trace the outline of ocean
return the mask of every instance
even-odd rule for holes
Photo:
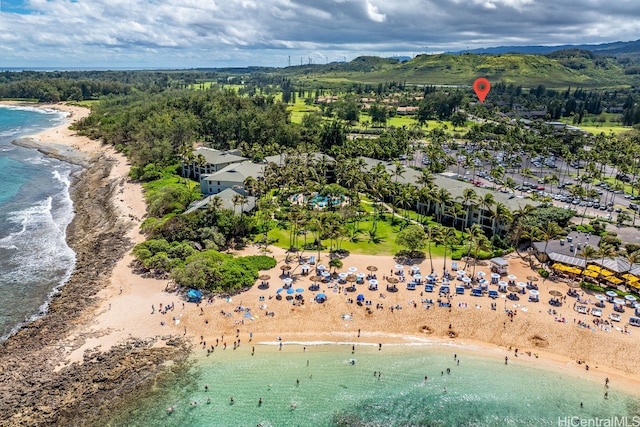
[[[63,113],[27,107],[12,107],[0,106],[0,222],[0,340],[4,340],[25,322],[43,314],[46,310],[49,298],[69,277],[75,266],[75,254],[66,243],[66,229],[73,217],[73,208],[69,193],[71,176],[79,167],[59,160],[47,157],[34,149],[22,148],[11,143],[16,139],[61,124],[65,117]]]
[[[250,344],[244,344],[236,350],[219,348],[207,357],[201,349],[194,367],[173,382],[158,388],[103,424],[111,426],[203,426],[530,426],[597,425],[581,424],[579,420],[615,420],[640,424],[640,405],[637,398],[617,390],[614,383],[608,389],[598,374],[581,376],[565,367],[541,368],[547,364],[526,363],[520,359],[536,356],[510,357],[509,364],[505,365],[503,352],[434,344],[406,345],[385,345],[379,351],[377,345],[357,346],[353,354],[350,345],[309,344],[285,345],[281,351],[274,345],[256,345],[254,356]]]

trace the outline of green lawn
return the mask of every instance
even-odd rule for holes
[[[377,231],[378,243],[370,242],[368,233],[372,228],[373,224],[372,220],[363,221],[359,222],[359,232],[355,234],[355,239],[352,241],[345,237],[341,244],[341,248],[354,254],[377,255],[387,255],[391,256],[404,249],[395,243],[396,236],[405,222],[401,220],[392,225],[389,220],[391,215],[385,215],[385,219],[377,222]],[[277,240],[273,245],[286,249],[289,247],[289,230],[279,228],[275,228],[269,232],[269,236],[270,240]],[[432,243],[431,250],[433,256],[444,256],[444,247],[436,247],[435,243]],[[297,244],[301,247],[305,245],[304,235],[300,235]],[[310,233],[307,236],[307,242],[312,242],[314,234]],[[323,246],[329,248],[329,240],[323,240]],[[354,224],[348,224],[349,229],[353,230]],[[425,255],[428,253],[425,247]],[[449,257],[449,250],[446,255]],[[262,238],[261,234],[258,238]]]

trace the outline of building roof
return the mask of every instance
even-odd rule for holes
[[[500,267],[509,266],[509,262],[506,260],[500,257],[496,257],[489,260],[490,263],[500,266]]]
[[[243,212],[250,212],[256,207],[256,198],[252,196],[246,196],[247,201],[243,206],[239,205],[234,206],[233,201],[233,197],[240,194],[232,189],[226,189],[216,195],[212,195],[193,203],[185,213],[185,214],[193,212],[198,209],[206,209],[211,200],[216,197],[220,198],[222,202],[222,208],[232,210],[237,214],[240,214],[241,208]]]
[[[458,179],[457,174],[444,172],[440,174],[433,174],[434,184],[441,188],[447,189],[454,200],[459,197],[463,197],[464,189],[473,189],[478,197],[483,198],[486,194],[491,193],[496,201],[504,204],[509,210],[514,211],[526,205],[538,206],[540,203],[517,196],[514,197],[508,194],[502,193],[489,188],[479,187],[463,180]],[[405,172],[402,177],[398,177],[398,182],[405,183],[410,183],[416,185],[421,175],[421,172],[411,167],[405,167]],[[390,162],[366,157],[362,157],[368,170],[374,167],[378,164],[383,164],[388,172],[392,174],[395,168],[394,163]]]
[[[597,248],[600,241],[600,236],[579,232],[570,232],[567,236],[560,239],[549,240],[548,243],[544,241],[534,242],[532,245],[538,253],[544,253],[546,248],[546,253],[551,259],[551,254],[555,253],[571,257],[576,257],[581,258],[581,252],[584,247],[588,245]],[[573,252],[571,249],[573,244]],[[582,262],[582,266],[584,266],[584,262]]]
[[[627,272],[631,269],[631,264],[621,257],[616,257],[614,258],[606,258],[605,257],[603,261],[602,258],[595,258],[590,261],[607,269],[616,273],[620,273]]]
[[[335,159],[332,157],[322,153],[316,152],[311,153],[299,153],[299,155],[304,156],[306,155],[308,159],[317,162],[321,161],[323,159],[331,164],[335,163]],[[288,154],[285,153],[277,155],[269,156],[265,157],[265,161],[272,163],[276,163],[277,165],[282,166],[286,160]]]
[[[207,163],[213,165],[229,163],[240,162],[244,161],[249,159],[238,155],[238,151],[223,151],[210,148],[206,147],[198,147],[194,152],[195,156],[202,155],[205,159]]]
[[[257,178],[263,175],[265,165],[251,162],[252,161],[243,161],[243,162],[231,164],[212,174],[204,175],[201,180],[208,180],[228,182],[236,182],[241,184],[250,176],[254,178]]]
[[[577,267],[584,268],[586,264],[584,259],[573,256],[566,255],[553,252],[548,254],[550,260],[561,263],[567,265],[575,266]]]

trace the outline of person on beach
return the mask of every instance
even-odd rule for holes
[[[156,306],[152,305],[152,313],[150,314],[154,314],[155,312],[155,307]]]
[[[262,398],[260,397],[258,401],[258,406],[261,406],[262,404]]]
[[[509,364],[508,363],[508,358],[509,357],[505,356],[505,365]]]

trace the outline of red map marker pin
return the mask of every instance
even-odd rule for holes
[[[480,78],[476,79],[473,85],[473,88],[477,96],[481,103],[483,103],[490,90],[491,86],[489,81],[485,78]]]

